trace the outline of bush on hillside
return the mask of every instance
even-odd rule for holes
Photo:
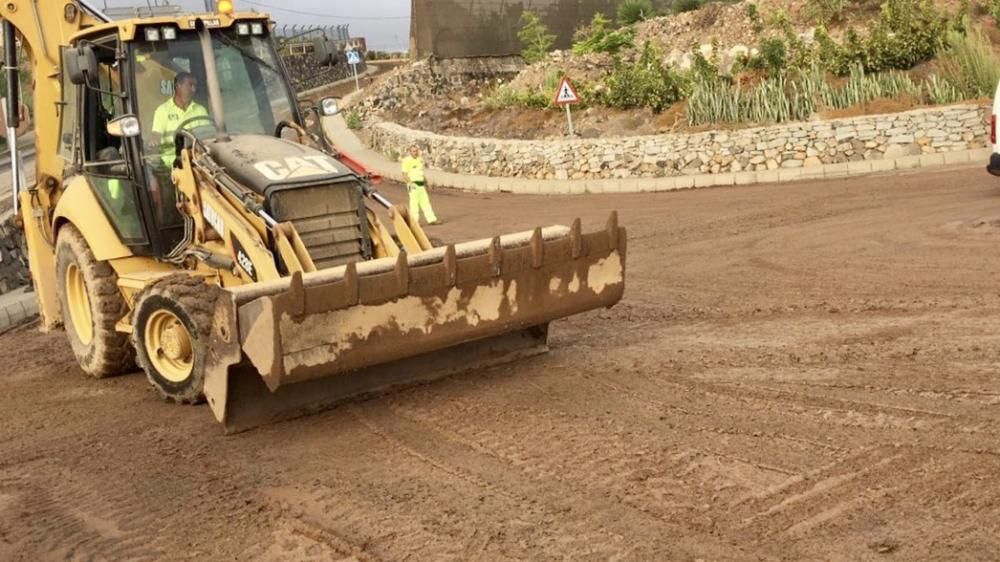
[[[630,25],[649,18],[655,15],[655,11],[650,0],[624,0],[617,6],[617,20],[620,25]]]
[[[577,55],[592,53],[606,53],[615,54],[624,48],[632,46],[634,35],[634,29],[628,27],[615,30],[611,28],[611,22],[602,13],[596,13],[588,27],[578,30],[575,35],[581,38],[572,45],[572,52]]]
[[[345,123],[349,129],[356,130],[362,128],[362,121],[360,115],[357,111],[352,110],[345,113],[344,117]]]
[[[701,8],[705,0],[675,0],[672,4],[672,11],[675,13],[681,13],[696,10]]]
[[[605,82],[605,89],[602,93],[601,100],[607,106],[622,109],[649,108],[658,113],[687,96],[689,92],[689,85],[686,79],[663,64],[661,54],[647,41],[640,57],[635,63],[627,63],[617,60],[614,69]]]
[[[538,15],[531,11],[524,11],[521,15],[521,28],[517,34],[522,44],[522,50],[521,55],[525,62],[529,64],[543,60],[551,50],[556,38],[541,21]]]
[[[939,58],[944,78],[964,95],[971,98],[992,96],[1000,79],[1000,60],[996,55],[988,38],[979,29],[973,29],[964,35],[953,31],[949,36],[949,47]]]
[[[868,73],[894,69],[905,70],[931,59],[946,45],[948,33],[954,26],[954,22],[945,14],[935,8],[931,0],[886,0],[883,4],[878,18],[863,36],[854,29],[848,29],[843,43],[835,43],[822,28],[817,30],[816,37],[820,47],[820,56],[827,68],[839,75],[846,75],[854,65],[860,64]]]

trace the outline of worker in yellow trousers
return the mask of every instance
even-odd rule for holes
[[[431,205],[426,188],[425,171],[425,165],[416,144],[409,147],[409,155],[402,159],[402,171],[408,181],[407,186],[409,197],[409,213],[418,223],[421,211],[429,225],[438,224],[438,220]]]

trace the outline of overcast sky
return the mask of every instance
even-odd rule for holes
[[[293,24],[330,25],[349,24],[351,35],[365,37],[370,50],[405,50],[408,44],[409,28],[410,0],[238,0],[232,0],[237,10],[255,10],[270,13],[277,24]],[[90,0],[97,6],[121,7],[147,4],[146,0]],[[205,0],[169,0],[173,4],[182,6],[188,10],[204,10]],[[149,0],[152,5],[165,0]],[[211,0],[213,7],[216,0]]]

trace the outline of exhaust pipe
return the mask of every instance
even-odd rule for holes
[[[21,166],[16,135],[17,126],[20,122],[19,85],[17,62],[17,51],[14,25],[9,20],[4,20],[2,33],[4,45],[4,67],[7,86],[7,95],[4,110],[6,114],[6,136],[10,153],[13,202],[13,209],[15,216],[19,211],[19,194],[21,186]]]

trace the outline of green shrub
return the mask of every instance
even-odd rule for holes
[[[658,113],[687,96],[689,86],[686,79],[669,68],[664,66],[658,51],[647,41],[638,61],[630,64],[617,60],[613,72],[605,79],[605,89],[601,95],[601,100],[605,105],[621,109],[649,108]]]
[[[854,65],[860,64],[868,73],[894,69],[904,70],[931,59],[946,44],[948,31],[953,28],[954,22],[946,15],[935,8],[931,0],[887,0],[882,4],[879,16],[863,37],[854,28],[847,31],[844,42],[840,44],[833,42],[824,32],[818,38],[822,60],[829,69],[837,74],[846,75]]]
[[[806,5],[806,15],[815,22],[820,24],[833,23],[839,23],[845,21],[845,13],[850,3],[849,0],[809,0]]]
[[[486,94],[483,98],[482,102],[485,107],[491,109],[514,108],[546,108],[551,104],[554,94],[550,96],[541,91],[520,91],[512,89],[508,85],[504,85],[497,88]]]
[[[783,72],[787,63],[787,51],[785,43],[781,38],[772,37],[761,40],[759,51],[759,55],[750,61],[750,67],[763,69],[773,76],[777,75]]]
[[[925,87],[929,101],[934,104],[943,105],[955,103],[962,100],[963,96],[960,90],[947,79],[940,78],[936,75],[930,75],[925,83]]]
[[[345,113],[344,118],[346,124],[349,129],[356,130],[362,128],[362,121],[359,113],[353,110]]]
[[[546,74],[541,85],[536,88],[525,91],[514,90],[508,85],[502,85],[488,92],[482,99],[482,104],[489,109],[514,108],[530,108],[543,109],[551,106],[562,77],[565,73],[560,69],[551,69]],[[587,85],[575,84],[578,94],[583,98]]]
[[[990,0],[988,9],[990,14],[994,20],[995,25],[1000,29],[1000,0]]]
[[[924,89],[935,91],[928,96],[933,103],[953,103],[955,93],[947,89],[947,85],[936,82],[922,86],[916,84],[906,75],[897,71],[868,75],[860,65],[854,66],[846,83],[836,87],[831,85],[821,67],[815,64],[809,68],[771,77],[749,89],[741,89],[723,81],[698,80],[688,103],[688,121],[694,125],[725,123],[778,123],[791,120],[805,120],[821,109],[842,109],[881,98],[896,98],[905,94],[921,101]]]
[[[724,123],[778,123],[794,119],[803,120],[813,113],[814,106],[810,97],[796,92],[794,86],[790,87],[784,74],[764,80],[747,91],[723,81],[700,80],[695,84],[693,93],[688,101],[687,112],[689,123],[693,125]]]
[[[720,48],[719,44],[717,40],[713,40],[712,44],[712,51],[710,56],[706,57],[698,46],[692,46],[691,54],[691,67],[688,72],[693,82],[700,79],[711,80],[716,80],[720,79],[721,72],[718,63],[718,56]]]
[[[971,98],[992,96],[1000,79],[1000,61],[994,53],[989,39],[978,29],[972,29],[965,35],[953,32],[949,36],[949,47],[939,58],[944,78],[964,95]]]
[[[675,13],[681,13],[696,10],[701,8],[705,0],[674,0],[672,7],[672,11]]]
[[[596,13],[588,27],[577,31],[576,36],[582,38],[572,45],[572,52],[577,55],[592,53],[617,53],[623,48],[632,46],[634,32],[633,28],[611,29],[609,20],[602,13]]]
[[[755,35],[759,36],[764,31],[764,26],[757,5],[753,3],[748,3],[746,7],[746,12],[748,17],[751,22],[751,25]]]
[[[656,14],[650,0],[624,0],[618,5],[616,13],[619,25],[630,25],[649,18]]]
[[[525,62],[529,64],[543,60],[554,44],[556,36],[548,32],[548,28],[542,23],[538,15],[531,11],[524,11],[521,15],[521,28],[517,34],[522,44],[522,50],[521,55]]]

